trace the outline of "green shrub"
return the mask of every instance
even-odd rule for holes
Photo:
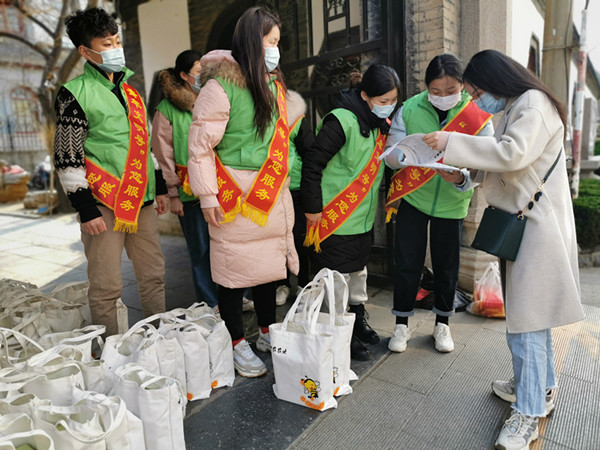
[[[573,203],[577,238],[580,247],[585,248],[593,248],[600,245],[600,180],[596,179],[581,179],[579,187],[579,196]]]
[[[595,142],[594,151],[594,155],[600,155],[600,139],[597,139]]]

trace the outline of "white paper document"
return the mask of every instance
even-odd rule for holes
[[[451,171],[459,170],[459,168],[438,162],[443,156],[443,152],[435,150],[428,146],[422,139],[425,134],[421,133],[409,135],[395,144],[387,150],[380,157],[381,160],[395,148],[398,147],[404,154],[406,158],[402,161],[402,165],[411,166],[423,167]]]

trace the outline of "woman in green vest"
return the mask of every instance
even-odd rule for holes
[[[161,168],[167,185],[171,213],[177,215],[185,238],[190,259],[196,301],[203,302],[218,310],[216,286],[211,277],[209,254],[209,241],[208,226],[205,220],[197,197],[191,194],[187,177],[188,149],[188,135],[191,122],[193,105],[200,91],[201,53],[194,50],[186,50],[177,56],[175,67],[160,72],[158,76],[159,83],[165,97],[158,105],[153,119],[152,146]]]
[[[203,86],[194,107],[189,136],[189,157],[188,165],[191,189],[199,197],[203,213],[209,225],[211,272],[216,283],[220,313],[232,338],[235,370],[242,376],[255,377],[263,375],[267,370],[265,364],[253,351],[246,339],[242,314],[242,299],[245,288],[252,288],[253,297],[259,332],[256,348],[263,352],[271,351],[269,325],[276,322],[276,283],[286,278],[288,266],[292,273],[298,274],[298,259],[292,236],[294,210],[289,190],[290,148],[290,128],[304,113],[304,103],[299,95],[286,89],[279,66],[279,44],[281,22],[278,17],[262,8],[254,7],[246,11],[237,22],[232,42],[232,51],[215,50],[201,59]]]
[[[349,309],[356,314],[351,347],[351,358],[359,360],[368,360],[372,356],[363,343],[377,344],[380,338],[366,321],[365,304],[368,300],[367,289],[367,265],[372,243],[372,230],[376,213],[379,187],[383,176],[384,167],[380,160],[389,126],[387,119],[394,110],[401,91],[400,81],[393,68],[380,64],[374,64],[361,76],[357,73],[352,75],[351,88],[342,92],[337,104],[331,112],[325,116],[318,127],[315,142],[303,159],[301,193],[309,228],[307,244],[315,243],[315,252],[310,253],[312,266],[315,272],[325,267],[342,272],[349,283]]]
[[[460,260],[460,243],[462,226],[472,195],[472,185],[467,169],[449,172],[437,170],[435,175],[416,188],[407,189],[409,183],[416,183],[416,175],[408,182],[399,183],[409,192],[402,196],[397,208],[395,250],[394,303],[392,312],[396,318],[395,331],[388,345],[391,351],[404,352],[410,336],[407,319],[414,314],[414,306],[425,261],[428,229],[434,282],[434,291],[436,320],[433,334],[436,349],[441,352],[451,352],[454,346],[447,320],[454,312],[454,300]],[[441,130],[466,108],[472,97],[463,89],[461,63],[454,55],[442,54],[433,58],[426,69],[425,78],[426,90],[407,100],[392,121],[385,159],[387,165],[393,169],[403,169],[404,153],[397,147],[391,148],[408,135]],[[491,123],[481,119],[479,112],[476,108],[474,121],[480,135],[493,135]],[[483,122],[479,128],[479,119]]]

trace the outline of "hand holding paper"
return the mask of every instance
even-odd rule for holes
[[[404,152],[405,158],[402,164],[409,166],[426,167],[436,169],[451,171],[456,171],[460,169],[437,162],[443,158],[443,152],[434,150],[423,141],[424,133],[415,133],[407,136],[384,152],[379,158],[383,158],[396,147],[400,148]]]

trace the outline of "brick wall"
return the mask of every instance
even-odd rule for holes
[[[406,59],[407,81],[407,98],[425,89],[424,80],[426,68],[432,58],[441,53],[452,53],[458,55],[460,51],[459,41],[460,25],[460,5],[458,0],[412,0],[406,2],[406,28],[407,42]]]

